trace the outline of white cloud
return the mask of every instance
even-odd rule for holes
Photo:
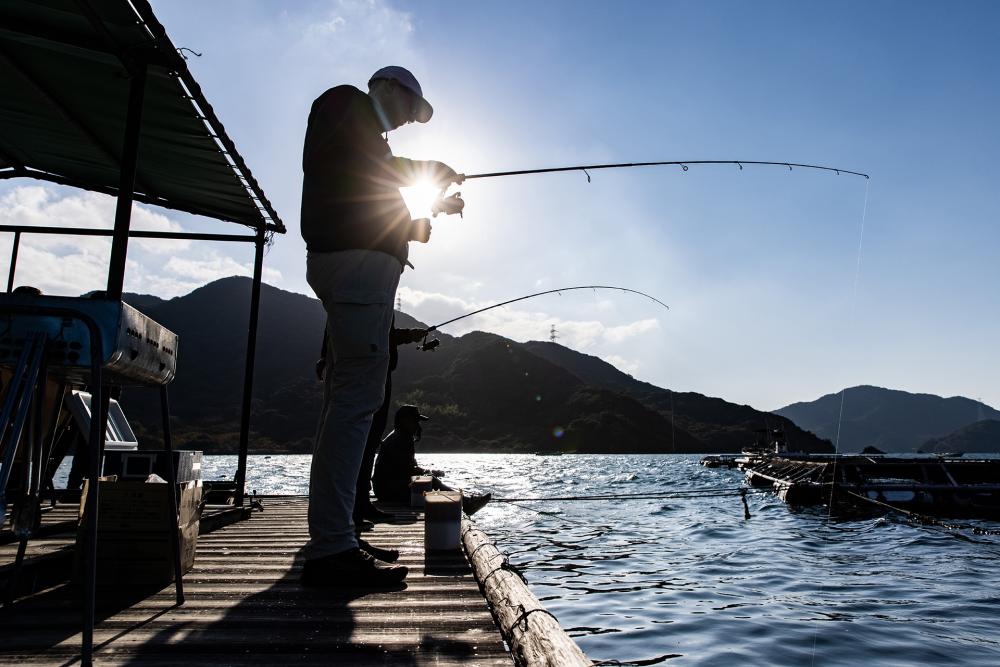
[[[324,21],[320,21],[309,25],[306,29],[306,37],[321,37],[336,32],[341,29],[346,25],[346,19],[341,16],[334,16],[329,19]]]
[[[393,8],[379,0],[337,0],[329,10],[303,27],[299,40],[290,51],[297,57],[308,55],[310,60],[300,61],[312,68],[318,67],[324,70],[327,80],[337,80],[335,73],[351,73],[351,79],[359,72],[369,73],[391,62],[414,64],[416,54],[410,44],[414,30],[411,14]]]
[[[202,284],[234,275],[248,276],[252,275],[252,265],[248,263],[241,263],[228,256],[216,255],[206,259],[196,259],[177,257],[171,257],[162,268],[167,272],[179,277],[189,279],[198,284]],[[264,268],[263,273],[264,280],[270,283],[281,279],[281,272],[274,269]]]
[[[618,369],[630,375],[634,376],[637,374],[640,367],[638,361],[626,359],[620,356],[612,354],[603,356],[601,358]]]
[[[610,327],[603,332],[603,336],[610,342],[615,343],[620,343],[635,336],[651,331],[658,330],[661,326],[656,318],[639,320],[625,325]]]
[[[252,263],[239,261],[209,245],[183,240],[132,239],[129,244],[129,255],[126,267],[126,291],[149,293],[164,297],[172,297],[187,293],[207,282],[232,275],[252,275]],[[106,287],[110,237],[23,234],[20,243],[15,280],[15,285],[34,285],[47,294],[73,296]],[[0,196],[0,224],[108,229],[113,226],[115,203],[113,198],[97,193],[61,190],[45,186],[18,186]],[[184,231],[182,225],[161,212],[136,204],[133,208],[133,229],[156,231]],[[12,235],[4,234],[0,236],[0,263],[5,271],[8,266],[12,245]],[[273,284],[282,280],[280,270],[264,267],[264,280]]]

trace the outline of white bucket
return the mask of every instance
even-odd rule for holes
[[[424,496],[425,504],[425,550],[431,551],[457,550],[461,545],[462,491],[431,491]]]

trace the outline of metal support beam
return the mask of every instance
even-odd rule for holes
[[[220,242],[237,242],[256,243],[257,235],[237,234],[211,234],[180,232],[165,232],[134,230],[130,229],[128,234],[131,238],[213,241]],[[12,232],[16,234],[45,234],[87,236],[114,236],[114,229],[49,227],[22,225],[0,225],[0,232]]]
[[[122,295],[134,189],[142,122],[142,110],[147,76],[144,64],[130,79],[128,105],[125,128],[115,221],[109,267],[106,298],[113,301],[119,301]]]
[[[21,231],[15,231],[10,263],[7,288],[7,292],[10,293],[13,291],[13,287],[17,260],[19,249]]]
[[[160,385],[160,392],[164,449],[168,460],[167,481],[170,486],[170,509],[167,523],[167,527],[172,553],[175,583],[175,600],[177,605],[183,605],[185,600],[183,588],[183,574],[180,550],[180,544],[176,470],[175,471],[171,435],[169,402],[167,385]]]
[[[244,502],[253,386],[262,275],[262,267],[266,235],[263,230],[259,230],[257,236],[251,296],[243,393],[242,400],[238,466],[235,478],[236,490],[235,505],[240,508]]]

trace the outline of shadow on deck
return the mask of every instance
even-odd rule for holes
[[[265,500],[265,512],[201,537],[194,569],[185,577],[186,604],[176,607],[172,585],[157,591],[103,591],[99,596],[98,623],[95,630],[95,661],[105,664],[168,664],[189,663],[258,664],[314,663],[368,665],[508,665],[512,662],[463,554],[427,555],[423,548],[423,524],[413,512],[396,524],[382,524],[365,537],[376,546],[400,548],[401,562],[411,568],[407,583],[394,590],[314,589],[301,586],[302,549],[307,539],[305,498],[274,498]],[[3,662],[73,664],[79,660],[81,614],[76,589],[70,584],[61,584],[24,598],[0,614],[0,658]]]

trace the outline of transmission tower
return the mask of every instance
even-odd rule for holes
[[[558,336],[556,328],[553,323],[550,328],[550,332],[549,336],[550,342],[555,343]]]
[[[402,312],[402,305],[401,296],[397,296],[396,303],[396,307],[397,311]]]

